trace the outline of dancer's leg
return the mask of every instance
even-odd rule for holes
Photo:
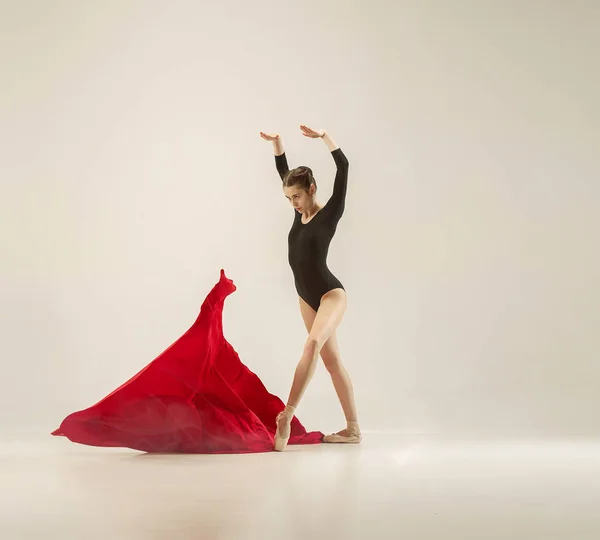
[[[331,377],[333,385],[339,400],[347,422],[356,422],[358,421],[353,388],[350,378],[345,368],[342,363],[337,337],[337,331],[334,331],[330,337],[325,343],[321,349],[320,354],[325,366]],[[312,307],[300,298],[300,307],[302,316],[306,329],[310,333],[316,314]]]
[[[315,316],[305,344],[302,356],[297,366],[291,388],[286,407],[277,417],[277,426],[274,449],[280,451],[284,450],[290,435],[290,425],[295,410],[304,394],[309,383],[314,373],[320,350],[340,323],[346,308],[346,295],[344,289],[334,289],[323,296],[318,310]]]
[[[334,289],[323,296],[305,344],[303,354],[297,366],[287,404],[293,407],[297,407],[304,394],[309,383],[313,376],[320,351],[325,343],[335,331],[342,319],[346,308],[346,295],[344,289]]]
[[[330,375],[337,395],[343,410],[347,423],[354,423],[358,422],[353,387],[349,376],[341,361],[341,357],[337,340],[337,335],[335,331],[322,348],[320,352],[322,358],[325,366]]]

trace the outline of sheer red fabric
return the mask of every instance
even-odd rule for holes
[[[147,452],[194,453],[241,453],[272,451],[276,416],[284,407],[282,400],[268,392],[258,376],[242,363],[237,353],[223,336],[222,314],[225,298],[237,288],[221,269],[220,279],[206,297],[196,320],[186,333],[138,373],[95,405],[67,416],[53,435],[66,437],[75,443],[105,447],[125,447]],[[324,434],[316,431],[308,432],[296,417],[292,421],[289,444],[319,444]]]

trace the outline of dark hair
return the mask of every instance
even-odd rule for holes
[[[283,182],[283,186],[286,187],[298,186],[308,192],[311,185],[315,185],[316,190],[316,183],[311,168],[304,166],[300,166],[289,171],[284,177]]]

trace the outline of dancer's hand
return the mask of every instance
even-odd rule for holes
[[[316,131],[311,129],[304,125],[301,125],[300,127],[302,131],[304,136],[311,138],[323,138],[325,134],[325,130]]]
[[[277,133],[273,134],[268,134],[261,131],[260,136],[265,140],[273,142],[274,141],[279,141],[281,136]]]

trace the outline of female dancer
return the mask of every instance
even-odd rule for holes
[[[346,293],[341,283],[327,268],[326,260],[329,246],[344,210],[348,172],[348,161],[342,151],[324,130],[317,132],[302,124],[301,129],[304,136],[311,138],[321,138],[328,146],[337,168],[332,196],[323,207],[316,200],[316,184],[311,168],[304,166],[289,170],[280,135],[260,133],[262,138],[273,143],[276,167],[283,183],[283,191],[295,210],[294,221],[288,236],[289,260],[299,298],[301,312],[308,334],[302,356],[297,366],[286,407],[278,414],[274,450],[284,451],[290,435],[290,424],[296,409],[314,373],[319,353],[330,375],[347,421],[346,429],[324,437],[323,441],[333,443],[359,443],[362,439],[357,417],[352,384],[347,372],[341,362],[336,333],[346,308]]]

